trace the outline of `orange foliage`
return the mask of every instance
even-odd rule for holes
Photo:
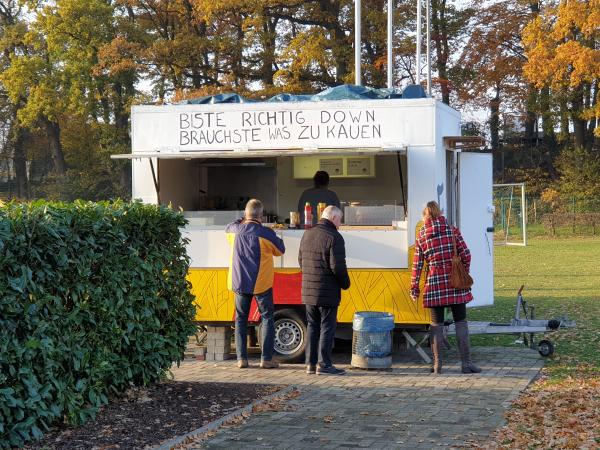
[[[524,73],[528,80],[539,87],[549,86],[555,91],[571,96],[577,89],[597,83],[600,78],[600,0],[574,0],[566,2],[560,2],[557,6],[548,8],[525,28],[523,38],[528,60],[524,67]],[[588,108],[573,112],[583,119],[600,118],[600,105],[597,94],[589,102]],[[595,132],[600,137],[600,128],[596,127]]]
[[[495,449],[600,449],[600,378],[587,378],[576,379],[570,377],[562,382],[551,384],[543,380],[537,382],[531,389],[516,400],[506,415],[507,425],[498,429],[491,437],[490,441],[484,444],[474,444],[475,448]]]

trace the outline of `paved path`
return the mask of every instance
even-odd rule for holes
[[[284,365],[278,370],[262,370],[257,368],[257,361],[251,361],[253,368],[241,370],[236,368],[234,360],[217,363],[187,361],[173,371],[176,380],[291,384],[297,386],[302,395],[290,402],[294,410],[253,414],[245,424],[221,430],[197,448],[292,449],[318,448],[322,449],[345,448],[409,449],[460,448],[470,439],[482,439],[503,422],[503,412],[538,373],[543,364],[538,353],[527,349],[478,347],[473,350],[473,358],[485,371],[479,375],[464,375],[460,373],[456,353],[448,354],[444,376],[433,376],[428,373],[428,367],[414,359],[394,361],[393,370],[379,372],[352,370],[343,376],[321,376],[304,374],[304,365]],[[347,362],[350,356],[337,355]]]

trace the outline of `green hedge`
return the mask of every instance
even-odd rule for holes
[[[78,202],[66,204],[37,202],[30,204],[9,204],[0,210],[0,448],[22,445],[26,441],[38,438],[54,423],[82,424],[107,402],[109,396],[122,392],[132,385],[146,385],[160,379],[174,362],[181,361],[188,336],[194,332],[194,305],[186,277],[189,261],[179,229],[186,223],[182,215],[168,208],[138,203],[100,203]]]

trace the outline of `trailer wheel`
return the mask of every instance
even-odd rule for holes
[[[274,318],[275,336],[274,343],[275,357],[279,362],[288,363],[303,362],[307,336],[307,327],[305,321],[299,313],[292,309],[283,309],[275,311]],[[260,326],[257,327],[259,345],[261,341],[260,334],[262,331]]]
[[[542,357],[547,357],[551,356],[554,352],[554,346],[551,341],[547,340],[541,340],[538,345],[538,351]]]

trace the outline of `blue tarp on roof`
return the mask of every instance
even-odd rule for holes
[[[177,103],[180,104],[211,104],[234,103],[251,103],[255,100],[248,99],[234,93],[223,93],[220,94],[205,96],[192,99],[188,99]]]
[[[381,89],[376,89],[364,86],[344,84],[336,87],[329,88],[313,96],[311,101],[342,100],[348,100],[355,99],[359,100],[364,99],[381,99],[386,98],[386,93]]]
[[[270,102],[302,102],[311,101],[313,95],[305,94],[297,94],[281,93],[270,98],[265,101]]]
[[[427,96],[422,86],[418,85],[409,85],[401,92],[396,89],[378,89],[362,86],[346,84],[330,88],[313,95],[303,95],[284,93],[276,95],[265,101],[270,102],[300,102],[313,101],[352,100],[397,99],[402,98],[426,98]],[[233,93],[225,93],[181,101],[177,104],[210,104],[233,103],[251,103],[255,101]]]

